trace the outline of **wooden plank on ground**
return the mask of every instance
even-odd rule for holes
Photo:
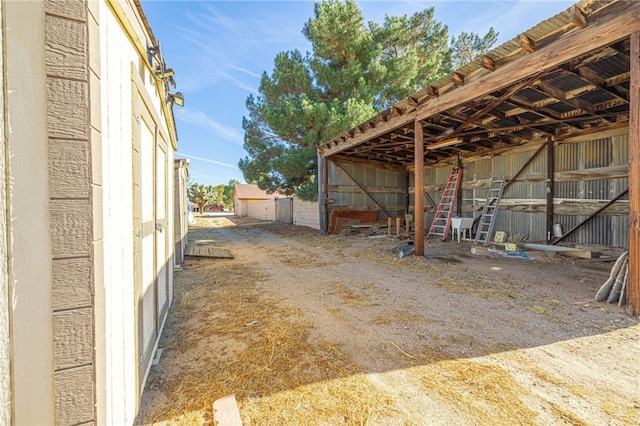
[[[188,246],[185,255],[188,256],[202,257],[217,258],[223,258],[232,259],[234,258],[231,252],[227,249],[225,249],[203,244],[193,245]]]
[[[596,257],[598,257],[598,254],[588,250],[575,250],[573,251],[564,251],[556,252],[559,254],[565,256],[586,259],[590,259]]]

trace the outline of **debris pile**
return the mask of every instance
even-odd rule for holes
[[[628,267],[628,250],[620,256],[615,263],[608,278],[598,291],[596,295],[596,301],[600,302],[605,300],[609,303],[616,303],[620,306],[626,303],[627,295]]]

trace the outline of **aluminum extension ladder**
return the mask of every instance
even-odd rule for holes
[[[444,189],[443,194],[433,219],[427,238],[434,236],[441,236],[444,242],[447,238],[450,226],[453,209],[455,205],[458,191],[462,180],[462,169],[455,166],[452,170]]]
[[[483,242],[484,246],[488,244],[492,235],[495,222],[495,218],[498,211],[499,203],[502,195],[506,180],[505,177],[498,179],[491,177],[489,188],[485,202],[478,224],[475,239],[475,243]]]

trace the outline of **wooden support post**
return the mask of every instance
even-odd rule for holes
[[[411,235],[410,234],[410,221],[406,215],[405,216],[405,231],[407,236]]]
[[[463,181],[460,179],[463,179],[463,164],[461,159],[458,154],[457,161],[457,166],[459,170],[458,178],[460,181],[460,188],[457,192],[456,197],[456,214],[458,217],[462,217],[462,212],[463,194],[462,185]]]
[[[392,218],[390,217],[388,217],[387,232],[387,236],[389,237],[391,236],[392,228]]]
[[[396,218],[396,235],[399,237],[401,234],[401,217],[399,216],[397,217]]]
[[[629,116],[629,235],[628,284],[628,299],[633,308],[635,314],[640,314],[640,32],[634,32],[630,38],[630,86],[629,95],[630,99]]]
[[[324,235],[324,201],[325,199],[324,194],[324,190],[323,163],[326,161],[318,150],[317,158],[318,186],[317,190],[318,202],[318,212],[319,226],[320,234]]]
[[[414,191],[415,235],[414,245],[416,256],[424,256],[424,130],[422,121],[416,120],[414,124],[415,126],[414,149]]]
[[[552,136],[547,139],[547,186],[546,193],[547,191],[546,216],[546,239],[547,243],[552,242],[553,236],[554,210],[553,199],[554,201],[554,190],[555,182],[554,177],[555,173],[554,146],[554,141]]]
[[[328,200],[328,158],[324,158],[322,162],[322,203],[323,225],[323,234],[328,236],[329,230],[329,223]]]

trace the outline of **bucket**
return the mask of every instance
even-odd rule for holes
[[[563,233],[562,229],[562,225],[558,223],[554,223],[553,226],[553,236],[556,238],[562,237]]]
[[[519,248],[517,243],[506,243],[505,246],[505,250],[507,254],[513,254],[517,253]]]

